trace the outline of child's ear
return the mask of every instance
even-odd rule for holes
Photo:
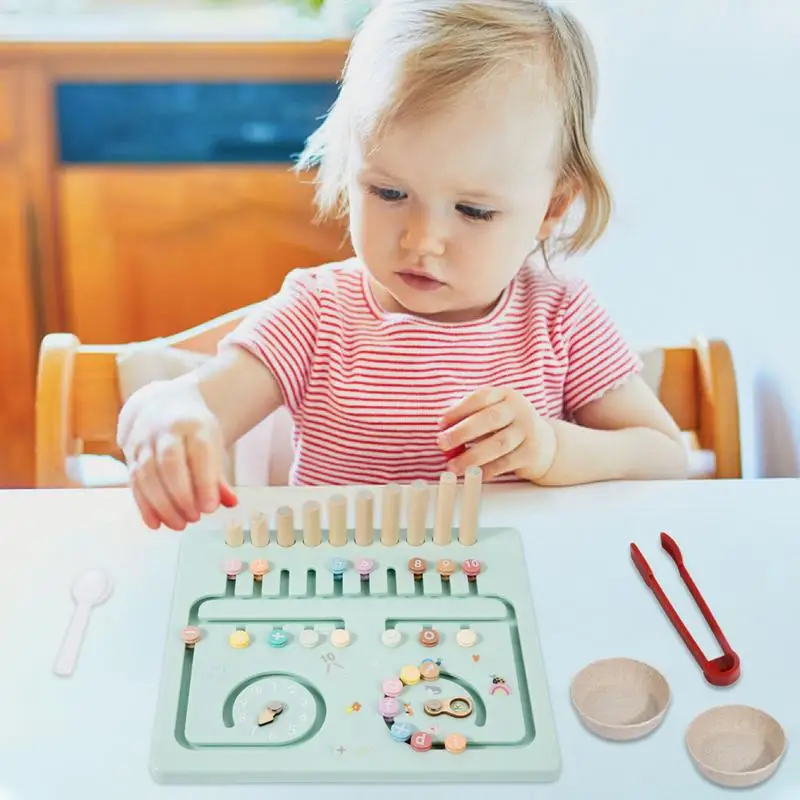
[[[538,239],[541,241],[547,241],[552,235],[555,229],[563,219],[579,192],[578,188],[573,182],[562,182],[553,194],[551,201],[540,228]]]

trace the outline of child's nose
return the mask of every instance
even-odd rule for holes
[[[445,234],[442,226],[437,224],[432,219],[418,215],[408,221],[402,240],[402,246],[410,252],[420,256],[428,255],[439,256],[443,255],[445,250]]]

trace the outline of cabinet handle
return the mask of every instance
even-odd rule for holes
[[[37,350],[47,331],[41,251],[39,245],[39,233],[38,218],[35,207],[31,201],[27,201],[25,208],[25,224],[27,239],[29,278],[32,296],[33,326],[33,331],[37,345]]]

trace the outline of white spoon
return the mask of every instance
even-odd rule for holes
[[[109,577],[102,571],[94,570],[85,573],[76,580],[72,592],[76,608],[62,644],[54,668],[55,674],[64,677],[70,676],[74,670],[91,613],[93,607],[104,603],[112,593],[112,583]]]

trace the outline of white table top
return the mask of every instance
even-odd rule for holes
[[[792,743],[800,737],[800,693],[796,684],[800,647],[797,611],[800,606],[800,480],[750,482],[619,484],[560,490],[508,487],[484,490],[483,524],[516,526],[524,532],[535,605],[563,758],[563,776],[554,784],[507,787],[507,797],[570,800],[662,800],[715,798],[725,792],[698,776],[684,748],[684,730],[696,715],[715,704],[753,704],[778,718],[790,743],[779,772],[754,792],[758,798],[800,798],[800,761]],[[382,800],[399,800],[430,789],[414,786],[167,787],[154,784],[148,771],[150,739],[180,534],[149,531],[141,525],[127,491],[97,490],[90,492],[0,492],[0,800],[49,800],[86,798],[203,800],[222,797],[237,800],[269,796],[307,800],[365,800],[377,791]],[[661,727],[647,739],[614,745],[591,736],[580,724],[569,702],[569,684],[574,674],[592,660],[619,655],[642,659],[661,670],[673,688],[672,704]],[[718,655],[718,647],[658,542],[660,530],[669,530],[683,550],[686,565],[743,663],[737,686],[718,690],[709,686],[630,563],[628,544],[636,540],[673,603],[707,655]],[[72,611],[71,584],[76,575],[94,566],[106,569],[116,581],[113,597],[95,612],[75,675],[68,679],[57,678],[51,669]],[[276,489],[242,491],[241,513],[288,503],[297,508],[308,497],[325,498],[314,490]],[[438,800],[476,800],[490,795],[490,786],[435,786]]]

